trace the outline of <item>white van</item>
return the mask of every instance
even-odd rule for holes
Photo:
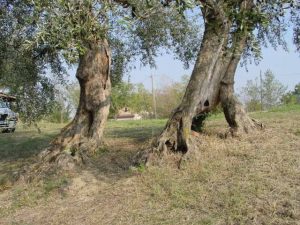
[[[13,132],[15,131],[18,119],[18,114],[14,112],[10,109],[10,103],[15,100],[15,98],[10,96],[5,95],[2,93],[0,93],[0,131],[5,132]]]

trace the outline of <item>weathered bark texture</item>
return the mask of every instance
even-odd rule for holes
[[[205,22],[205,29],[199,53],[185,94],[179,107],[175,109],[158,139],[154,148],[150,151],[148,159],[151,161],[153,155],[159,155],[169,152],[180,152],[184,154],[192,151],[195,147],[195,136],[199,137],[192,129],[196,130],[205,118],[205,114],[213,109],[221,102],[226,119],[230,127],[231,134],[235,135],[240,131],[247,132],[262,125],[248,117],[241,105],[234,96],[234,77],[236,69],[242,53],[246,45],[246,41],[251,28],[251,24],[247,30],[239,31],[231,33],[231,28],[237,25],[226,15],[225,10],[221,8],[221,4],[213,1],[203,1],[206,6],[202,8],[202,12]],[[253,5],[252,1],[241,1],[241,10],[249,10]]]
[[[223,57],[225,48],[229,37],[229,32],[230,26],[228,22],[221,17],[217,17],[213,14],[206,17],[210,17],[210,23],[206,23],[205,30],[200,49],[191,77],[181,104],[172,114],[164,130],[158,139],[157,152],[162,153],[169,151],[167,150],[178,151],[185,153],[194,146],[190,143],[191,127],[194,116],[203,113],[208,112],[216,106],[219,102],[219,88],[224,68],[227,64],[227,59]]]
[[[79,64],[76,75],[80,85],[80,100],[76,115],[72,122],[63,129],[61,133],[50,145],[47,149],[40,153],[41,163],[55,163],[60,167],[67,169],[83,162],[84,160],[84,156],[91,154],[102,144],[102,137],[105,124],[109,113],[111,85],[109,70],[110,70],[111,55],[107,41],[103,41],[100,43],[89,43],[87,52],[79,58]]]
[[[225,74],[221,82],[220,93],[220,99],[226,120],[230,127],[230,133],[233,137],[243,133],[248,133],[259,128],[263,128],[263,125],[257,121],[249,117],[245,111],[242,105],[238,100],[234,94],[234,77],[238,63],[239,61],[246,42],[245,38],[241,38],[236,44],[236,48],[229,63]]]

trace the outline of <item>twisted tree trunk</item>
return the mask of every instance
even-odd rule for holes
[[[71,168],[76,164],[81,164],[84,160],[84,156],[91,154],[102,144],[102,137],[105,124],[109,113],[111,85],[109,70],[110,72],[111,53],[107,41],[105,40],[99,43],[89,43],[87,50],[84,55],[80,56],[78,69],[76,75],[80,85],[80,100],[76,115],[72,122],[63,129],[61,133],[50,145],[47,149],[40,153],[41,163],[54,163],[60,167],[67,168]]]
[[[249,117],[245,111],[242,105],[238,100],[234,94],[234,77],[237,67],[239,60],[240,62],[241,55],[246,44],[246,35],[238,40],[235,44],[236,46],[229,62],[228,67],[221,82],[220,91],[220,99],[224,114],[227,122],[228,122],[230,129],[230,133],[233,137],[243,133],[248,133],[259,128],[263,128],[263,125],[257,121]]]
[[[221,17],[215,17],[215,15],[211,15],[211,20],[205,26],[205,30],[199,53],[188,85],[182,101],[178,108],[175,109],[167,123],[165,128],[159,137],[156,148],[156,152],[163,153],[169,151],[178,151],[185,153],[193,147],[190,140],[192,121],[195,116],[202,113],[208,112],[216,106],[219,102],[219,93],[220,85],[224,72],[224,68],[228,64],[227,59],[224,55],[229,35],[230,24]]]
[[[192,130],[205,119],[205,114],[213,109],[221,102],[226,119],[230,127],[231,134],[236,135],[239,131],[248,132],[253,129],[259,127],[263,127],[258,122],[248,117],[241,105],[234,96],[234,88],[233,88],[235,72],[242,53],[246,45],[246,41],[248,36],[248,32],[251,32],[251,24],[248,29],[242,30],[237,29],[234,33],[231,32],[232,26],[236,26],[229,18],[219,4],[209,1],[210,6],[205,8],[202,12],[205,19],[205,30],[201,46],[186,92],[180,105],[172,114],[165,127],[158,139],[155,146],[146,157],[146,161],[151,159],[153,155],[159,155],[169,152],[180,152],[184,154],[193,150],[196,146],[192,138]],[[253,5],[251,1],[243,1],[241,4],[241,10],[249,10]]]

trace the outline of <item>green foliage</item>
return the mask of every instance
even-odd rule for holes
[[[132,109],[136,112],[149,112],[152,108],[152,97],[148,90],[147,91],[142,83],[138,84],[136,84],[134,88],[134,92],[132,96],[132,99],[130,103]]]
[[[16,111],[19,113],[22,120],[23,121],[30,124],[34,121],[38,121],[51,112],[53,108],[54,104],[54,99],[55,85],[52,80],[48,78],[42,73],[40,73],[40,67],[39,62],[29,53],[25,54],[17,54],[17,51],[11,50],[4,63],[6,67],[2,69],[0,80],[2,87],[9,91],[9,93],[17,97],[16,107]]]
[[[280,104],[281,103],[281,99],[285,92],[287,88],[283,84],[276,80],[271,70],[267,70],[264,75],[260,82],[257,77],[255,80],[248,80],[246,86],[242,88],[242,94],[245,98],[247,110],[250,111],[254,111],[260,109],[269,109]]]
[[[190,77],[186,75],[182,76],[182,77],[180,82],[170,82],[167,84],[161,87],[157,90],[156,91],[157,112],[157,113],[160,118],[168,118],[168,117],[171,113],[180,103],[185,92],[186,87],[188,83],[189,78]]]
[[[154,58],[160,54],[162,49],[166,49],[169,52],[174,52],[176,58],[184,62],[186,67],[193,63],[200,46],[201,32],[199,25],[197,23],[197,16],[183,16],[183,12],[177,8],[176,4],[169,7],[162,7],[159,3],[158,10],[145,20],[139,20],[134,23],[131,30],[136,46],[137,44],[139,50],[138,55],[141,55],[141,60],[143,64],[150,64],[151,66],[155,66],[155,62]]]
[[[97,41],[102,39],[107,35],[108,25],[108,19],[109,3],[103,0],[102,4],[97,4],[97,1],[88,0],[82,1],[43,1],[35,0],[33,3],[33,16],[30,18],[32,23],[35,23],[38,28],[33,42],[29,42],[30,46],[35,45],[46,48],[55,50],[61,50],[62,53],[69,62],[76,62],[79,55],[83,54],[90,43],[97,43]]]
[[[260,1],[256,3],[255,10],[257,15],[256,16],[258,19],[255,25],[255,30],[250,41],[248,41],[248,47],[246,51],[248,53],[252,52],[252,54],[258,61],[261,57],[261,48],[270,45],[276,50],[280,45],[284,50],[287,50],[286,39],[285,35],[288,27],[294,27],[294,37],[298,36],[297,35],[297,30],[299,26],[299,10],[300,2],[296,0],[274,0],[270,1]],[[297,41],[294,40],[294,42],[297,47]]]
[[[284,104],[300,104],[300,83],[299,83],[295,85],[294,91],[291,91],[287,93],[284,95],[283,95],[282,99],[281,99]]]
[[[250,112],[254,111],[258,111],[262,109],[261,102],[258,100],[252,99],[250,100],[246,103],[246,105],[247,111],[251,111]]]
[[[58,102],[56,101],[52,111],[49,115],[45,117],[45,121],[46,120],[53,123],[66,123],[70,121],[70,109],[69,107],[65,107],[65,105],[60,102]]]
[[[186,1],[165,7],[160,1],[145,1],[141,0],[121,1],[100,1],[96,0],[74,1],[57,0],[45,1],[40,0],[28,1],[13,1],[5,0],[0,2],[1,17],[0,52],[0,66],[1,82],[15,94],[19,100],[18,106],[23,118],[29,121],[38,120],[55,110],[54,95],[54,86],[65,81],[65,73],[64,62],[71,64],[77,63],[80,56],[92,45],[98,45],[104,40],[108,40],[112,53],[111,77],[113,86],[121,82],[123,76],[130,68],[130,62],[140,57],[143,64],[155,65],[154,57],[158,55],[163,47],[174,51],[187,66],[193,59],[200,39],[199,30],[193,20],[183,17],[183,11],[193,6],[192,2]],[[148,97],[146,91],[141,89],[136,91],[143,97],[135,95],[130,103],[135,111],[149,110]],[[147,102],[142,106],[136,103],[140,101]],[[115,102],[115,109],[119,107],[119,103]],[[78,95],[72,93],[73,97]]]
[[[135,85],[130,83],[122,82],[118,84],[113,88],[111,97],[112,99],[112,104],[110,114],[112,115],[116,115],[120,109],[126,107],[130,108],[131,111],[140,113],[141,112],[148,112],[151,110],[152,106],[152,97],[150,93],[144,88],[143,84],[137,84]]]
[[[61,66],[60,59],[56,57],[49,56],[45,57],[37,57],[39,50],[35,48],[25,50],[22,46],[25,41],[32,39],[34,28],[28,25],[27,20],[30,16],[32,11],[29,1],[0,1],[0,26],[1,30],[0,39],[0,76],[1,88],[5,89],[17,97],[16,111],[20,114],[21,120],[29,124],[41,119],[52,111],[54,104],[55,87],[54,76],[59,81],[63,79],[64,70]],[[49,63],[46,66],[45,62]]]
[[[299,1],[295,3],[291,9],[290,13],[291,17],[291,21],[293,29],[293,39],[294,43],[297,48],[297,51],[300,51],[300,10]]]
[[[116,114],[117,112],[118,114],[118,110],[124,107],[129,107],[129,102],[131,101],[130,97],[131,99],[133,92],[133,84],[123,82],[118,84],[113,88],[111,97],[112,101],[112,109],[111,111]]]
[[[66,61],[70,63],[77,62],[78,56],[84,54],[86,49],[92,44],[100,45],[102,40],[107,39],[112,49],[112,54],[113,84],[115,80],[121,81],[120,76],[126,71],[127,65],[132,59],[138,56],[142,56],[143,63],[149,63],[154,66],[153,57],[157,55],[159,48],[164,47],[168,48],[177,45],[174,49],[180,54],[184,51],[189,51],[185,58],[181,57],[181,60],[188,62],[193,56],[191,52],[191,48],[178,50],[181,44],[185,43],[193,46],[197,46],[191,41],[200,37],[194,24],[183,17],[178,4],[171,7],[164,7],[160,1],[145,1],[141,0],[121,1],[100,1],[96,0],[74,1],[61,1],[57,0],[49,1],[36,0],[27,5],[32,8],[32,12],[27,18],[27,23],[34,26],[34,37],[27,41],[26,48],[39,48],[43,54],[53,55],[58,52],[63,55]],[[182,10],[192,6],[192,4],[187,2]],[[169,42],[173,40],[173,45]]]
[[[228,49],[233,51],[236,48],[235,43],[243,37],[247,37],[246,46],[244,49],[242,57],[243,59],[242,65],[247,65],[247,61],[258,63],[262,59],[261,48],[270,45],[276,50],[280,45],[285,51],[287,48],[285,34],[290,26],[294,32],[294,42],[299,51],[300,11],[300,2],[297,0],[281,0],[259,1],[248,0],[236,1],[231,0],[227,1],[216,1],[210,0],[208,1],[200,1],[200,6],[203,18],[207,24],[209,23],[211,27],[219,27],[220,23],[228,23],[230,26],[230,37],[228,40]],[[215,9],[220,13],[221,20],[216,20],[215,14],[210,18],[208,11],[215,11],[210,9]]]
[[[270,70],[267,70],[264,75],[264,79],[262,81],[263,101],[263,107],[267,109],[268,109],[276,105],[280,104],[280,100],[283,95],[286,91],[287,87],[280,83],[279,81],[275,80],[275,78],[273,74]]]

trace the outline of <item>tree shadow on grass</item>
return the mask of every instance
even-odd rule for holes
[[[30,164],[36,161],[36,155],[44,149],[54,137],[55,137],[56,133],[47,134],[45,133],[39,134],[33,131],[18,131],[15,133],[6,133],[0,134],[0,190],[7,186],[7,183],[11,183],[15,180],[14,176],[26,165]]]
[[[97,151],[96,155],[92,157],[91,164],[87,164],[85,168],[83,168],[93,172],[95,176],[101,179],[105,178],[114,180],[124,178],[132,175],[130,168],[133,164],[132,158],[149,142],[149,140],[153,137],[159,134],[162,129],[162,125],[156,126],[139,126],[134,125],[126,127],[119,127],[107,128],[105,131],[105,138],[107,145]],[[2,177],[11,177],[13,173],[17,172],[26,165],[36,162],[37,158],[36,157],[49,143],[59,132],[59,130],[54,130],[50,132],[45,132],[39,135],[36,131],[25,130],[10,134],[0,134],[0,187]]]
[[[1,135],[0,140],[0,162],[20,160],[25,160],[34,156],[43,150],[56,135],[57,134],[49,134],[35,135],[31,136],[30,134],[28,135],[24,135],[16,134],[18,135],[4,134],[6,135]]]
[[[105,133],[107,138],[121,138],[132,139],[138,143],[140,143],[150,138],[152,138],[156,136],[162,131],[162,127],[131,127],[127,128],[115,128],[107,129]]]
[[[94,175],[100,179],[104,177],[114,180],[116,180],[129,177],[133,175],[132,171],[130,168],[134,165],[133,160],[134,156],[146,146],[149,145],[150,147],[150,140],[154,137],[158,135],[161,131],[163,127],[130,127],[126,128],[122,127],[118,128],[106,129],[105,134],[106,146],[98,150],[97,154],[95,156],[92,161],[94,171]]]

